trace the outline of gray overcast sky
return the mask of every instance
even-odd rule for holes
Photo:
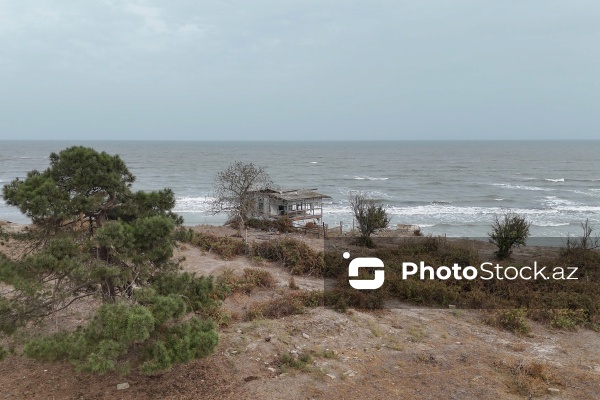
[[[254,0],[250,1],[146,0],[0,0],[0,139],[180,139],[197,140],[276,139],[285,140],[402,139],[600,139],[600,0],[565,1],[365,0]]]

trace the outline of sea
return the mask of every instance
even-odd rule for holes
[[[536,237],[565,237],[582,233],[580,225],[586,219],[600,229],[600,141],[374,141],[354,142],[332,141],[309,142],[279,141],[270,142],[138,141],[0,141],[0,187],[17,178],[24,178],[31,169],[43,170],[49,166],[49,154],[77,144],[120,155],[136,178],[133,189],[150,191],[170,187],[176,194],[176,212],[183,216],[186,225],[210,224],[219,225],[226,221],[225,215],[210,215],[210,203],[213,195],[215,175],[234,161],[250,162],[264,167],[276,185],[282,188],[308,188],[332,197],[324,202],[324,223],[350,230],[353,223],[347,197],[351,191],[361,191],[371,198],[384,204],[392,218],[391,225],[404,224],[419,225],[423,233],[453,237],[486,237],[495,216],[511,211],[524,215],[531,223],[531,236]],[[18,223],[30,222],[17,208],[7,205],[0,196],[0,219]]]

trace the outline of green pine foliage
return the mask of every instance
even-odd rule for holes
[[[171,294],[164,296],[157,295],[153,288],[140,289],[140,297],[143,301],[143,305],[129,302],[121,302],[102,305],[95,317],[88,325],[74,332],[63,332],[50,336],[37,338],[27,343],[24,350],[27,356],[43,361],[71,360],[80,370],[102,373],[111,371],[128,364],[140,365],[143,371],[149,373],[172,368],[173,363],[186,362],[211,354],[218,341],[218,336],[213,322],[202,320],[194,316],[182,322],[180,320],[187,312],[186,303],[181,295]]]
[[[174,193],[169,189],[151,192],[132,191],[131,186],[135,179],[119,157],[84,147],[72,147],[50,155],[50,167],[43,172],[31,171],[24,180],[16,179],[3,187],[3,196],[7,204],[15,206],[33,220],[33,227],[23,234],[13,236],[28,248],[25,256],[16,261],[0,256],[0,281],[14,289],[9,296],[0,295],[0,334],[9,335],[32,321],[41,320],[86,298],[96,298],[102,302],[94,318],[74,332],[64,332],[34,339],[25,346],[25,354],[40,360],[51,361],[67,358],[82,369],[98,372],[120,369],[127,365],[140,366],[147,372],[170,368],[173,363],[187,361],[210,354],[218,342],[214,323],[201,320],[198,315],[208,315],[216,306],[219,298],[211,280],[180,273],[178,265],[172,261],[175,233],[183,219],[171,211],[175,204]]]

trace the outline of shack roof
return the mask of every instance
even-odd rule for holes
[[[270,197],[286,201],[290,201],[305,200],[314,199],[331,198],[331,196],[326,195],[316,192],[316,189],[281,189],[279,190],[269,189],[261,190],[256,192],[266,194]]]

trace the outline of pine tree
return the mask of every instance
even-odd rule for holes
[[[0,333],[9,334],[35,320],[42,320],[87,298],[97,298],[101,305],[89,323],[75,332],[63,332],[52,336],[37,338],[25,346],[25,354],[43,360],[69,359],[78,366],[91,371],[101,372],[122,368],[125,358],[139,365],[147,372],[170,368],[173,363],[187,361],[210,354],[218,341],[214,324],[199,319],[195,316],[183,319],[194,311],[205,310],[215,306],[212,280],[179,273],[179,266],[172,261],[175,228],[184,221],[171,211],[175,204],[174,193],[169,189],[152,192],[132,191],[131,186],[135,179],[119,156],[83,147],[72,147],[50,155],[50,167],[43,172],[31,171],[24,180],[16,179],[3,188],[5,203],[18,207],[34,223],[27,232],[12,236],[28,247],[25,256],[17,260],[0,257],[0,281],[13,289],[9,294],[0,294]]]

